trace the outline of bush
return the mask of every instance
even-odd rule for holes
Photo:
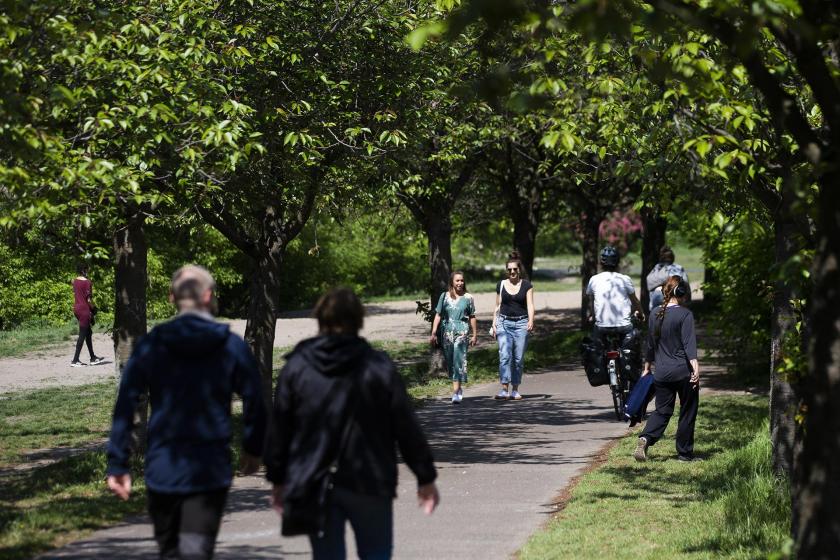
[[[427,239],[404,210],[400,209],[389,215],[380,214],[352,216],[342,223],[329,219],[322,222],[314,219],[289,246],[284,264],[284,279],[282,290],[281,309],[310,308],[322,293],[331,287],[342,285],[350,287],[363,297],[386,295],[411,295],[428,290]]]
[[[765,371],[769,367],[770,323],[772,308],[772,277],[770,272],[774,264],[772,233],[761,224],[745,217],[741,217],[722,228],[711,227],[707,229],[709,237],[704,259],[713,280],[704,284],[704,296],[718,302],[718,310],[709,317],[713,327],[721,333],[719,345],[722,352],[736,361],[736,371],[741,374],[750,371]]]
[[[42,320],[52,325],[60,325],[73,318],[73,294],[71,284],[76,267],[69,258],[58,255],[49,255],[42,251],[38,251],[34,254],[27,254],[18,248],[0,243],[0,329],[6,330],[28,322]]]

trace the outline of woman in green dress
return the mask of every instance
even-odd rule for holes
[[[452,404],[459,404],[463,397],[462,384],[467,382],[467,352],[468,346],[475,346],[477,339],[477,324],[475,316],[475,309],[473,297],[467,292],[463,272],[455,271],[450,276],[448,291],[442,293],[436,306],[430,339],[430,344],[435,345],[439,343],[437,335],[438,327],[441,327],[441,343],[453,389]]]

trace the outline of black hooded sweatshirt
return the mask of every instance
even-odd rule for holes
[[[123,372],[113,418],[113,424],[107,451],[109,476],[127,473],[134,412],[141,394],[148,390],[151,404],[145,472],[147,487],[159,493],[180,494],[210,491],[230,487],[232,475],[230,443],[232,433],[231,402],[234,392],[242,397],[243,449],[251,455],[261,456],[266,426],[266,413],[263,401],[261,380],[253,354],[241,337],[230,332],[228,325],[216,322],[208,315],[188,312],[157,326],[138,343]]]
[[[396,446],[421,485],[435,481],[436,474],[431,451],[411,404],[403,382],[386,353],[373,350],[365,340],[356,336],[324,335],[302,341],[287,357],[287,363],[281,372],[275,394],[274,410],[265,457],[268,480],[277,485],[285,485],[285,498],[304,498],[317,486],[337,454],[347,417],[353,414],[353,420],[334,481],[340,487],[363,494],[385,497],[396,497],[397,471]]]

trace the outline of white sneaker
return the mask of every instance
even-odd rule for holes
[[[644,437],[638,437],[637,445],[634,451],[633,455],[636,461],[643,462],[647,460],[646,451],[648,447],[648,440]]]
[[[460,394],[457,392],[455,393],[454,393],[451,399],[451,402],[454,404],[459,404],[461,400]]]
[[[495,397],[495,399],[500,400],[506,400],[509,398],[509,394],[507,390],[503,389],[499,391],[499,392]]]
[[[69,365],[72,367],[83,367],[87,366],[87,364],[83,362],[79,361],[74,361]]]
[[[522,398],[523,398],[519,392],[514,390],[510,393],[510,397],[508,397],[512,400],[522,400]]]

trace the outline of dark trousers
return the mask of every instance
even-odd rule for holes
[[[630,325],[619,327],[600,327],[596,325],[593,327],[592,336],[593,340],[600,341],[602,345],[606,345],[608,335],[613,334],[624,335],[620,337],[620,344],[622,348],[629,346],[629,345],[633,339],[634,326]]]
[[[173,558],[203,560],[212,558],[217,535],[224,510],[228,488],[206,492],[180,495],[176,494],[164,494],[148,490],[148,509],[154,525],[154,535],[159,547],[160,558],[169,559]]]
[[[387,560],[391,558],[393,545],[393,529],[392,498],[365,495],[336,487],[332,493],[323,536],[310,536],[314,560],[340,560],[346,558],[345,535],[345,525],[349,520],[355,536],[358,557],[362,560]]]
[[[699,398],[699,386],[690,384],[688,377],[681,381],[667,382],[654,381],[655,393],[655,411],[649,418],[641,435],[647,439],[649,445],[653,445],[662,437],[673,414],[677,395],[679,395],[680,403],[679,422],[676,437],[676,449],[679,455],[693,457],[695,424],[698,410]]]
[[[79,361],[81,351],[84,343],[86,343],[92,361],[95,356],[92,345],[92,327],[89,325],[84,326],[80,324],[78,337],[73,361]]]

